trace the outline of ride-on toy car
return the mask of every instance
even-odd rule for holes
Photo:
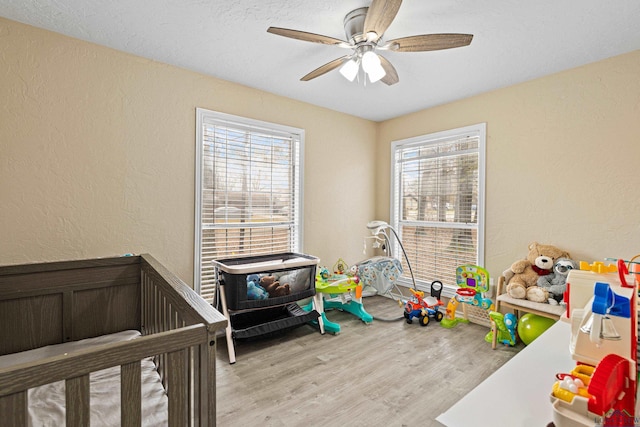
[[[405,304],[404,316],[408,324],[413,323],[413,318],[417,317],[421,326],[426,326],[432,317],[438,322],[442,320],[445,315],[437,308],[444,304],[440,301],[440,297],[443,286],[440,281],[434,281],[431,285],[431,295],[425,298],[423,291],[419,291],[409,288],[413,295]]]

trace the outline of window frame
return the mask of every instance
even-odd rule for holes
[[[479,138],[477,151],[478,157],[478,197],[476,209],[477,221],[477,242],[476,247],[477,265],[484,266],[485,258],[484,248],[485,244],[485,219],[486,197],[486,123],[479,123],[473,125],[422,135],[392,142],[391,146],[390,171],[390,224],[397,232],[402,237],[402,225],[407,223],[418,224],[426,223],[431,225],[435,221],[401,221],[401,213],[402,196],[399,182],[400,177],[396,167],[396,153],[408,147],[420,147],[471,136]],[[395,239],[391,239],[391,247],[393,255],[406,263],[404,256]],[[454,296],[457,289],[456,284],[444,283],[443,296],[450,297]],[[398,282],[401,286],[413,287],[409,271],[405,271]],[[429,290],[430,281],[416,277],[416,285],[423,290]]]
[[[294,237],[289,248],[291,252],[300,252],[303,246],[304,236],[303,212],[304,202],[304,147],[305,133],[304,129],[248,118],[201,108],[196,108],[196,151],[195,160],[196,164],[195,179],[194,266],[194,288],[198,294],[202,294],[202,239],[203,179],[204,175],[203,164],[204,125],[207,121],[236,124],[242,128],[259,130],[263,133],[271,133],[278,136],[285,134],[292,135],[297,147],[293,154],[294,170],[294,180],[298,185],[292,192],[294,198],[293,217],[291,222],[295,228]]]

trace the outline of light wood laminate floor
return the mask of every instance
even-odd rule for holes
[[[236,346],[237,362],[233,365],[228,364],[227,347],[224,337],[218,338],[217,393],[217,422],[219,426],[328,426],[441,426],[434,419],[506,362],[522,348],[521,344],[513,348],[501,346],[494,350],[484,339],[489,327],[472,324],[460,324],[449,330],[432,320],[425,328],[415,321],[410,325],[403,320],[390,322],[377,319],[402,317],[402,309],[390,299],[375,296],[364,299],[364,307],[376,319],[368,326],[351,314],[334,310],[327,313],[328,320],[341,324],[339,335],[321,334],[311,326],[305,325],[272,338],[238,342]],[[487,396],[487,411],[478,417],[491,417],[490,409],[499,407],[500,389],[493,396]]]

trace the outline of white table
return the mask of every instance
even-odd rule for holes
[[[522,427],[544,427],[554,419],[549,396],[557,373],[570,372],[576,365],[569,351],[569,344],[571,332],[570,323],[560,320],[459,401],[445,412],[435,419],[447,427],[478,427],[485,426],[492,427],[499,426]]]

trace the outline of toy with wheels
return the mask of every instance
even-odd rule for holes
[[[445,315],[437,308],[444,304],[439,300],[443,286],[440,281],[434,281],[431,285],[431,295],[425,299],[424,292],[415,290],[409,288],[413,295],[413,297],[407,301],[405,305],[404,316],[408,324],[412,323],[414,318],[418,318],[420,325],[424,326],[428,325],[430,318],[434,318],[439,323]]]

